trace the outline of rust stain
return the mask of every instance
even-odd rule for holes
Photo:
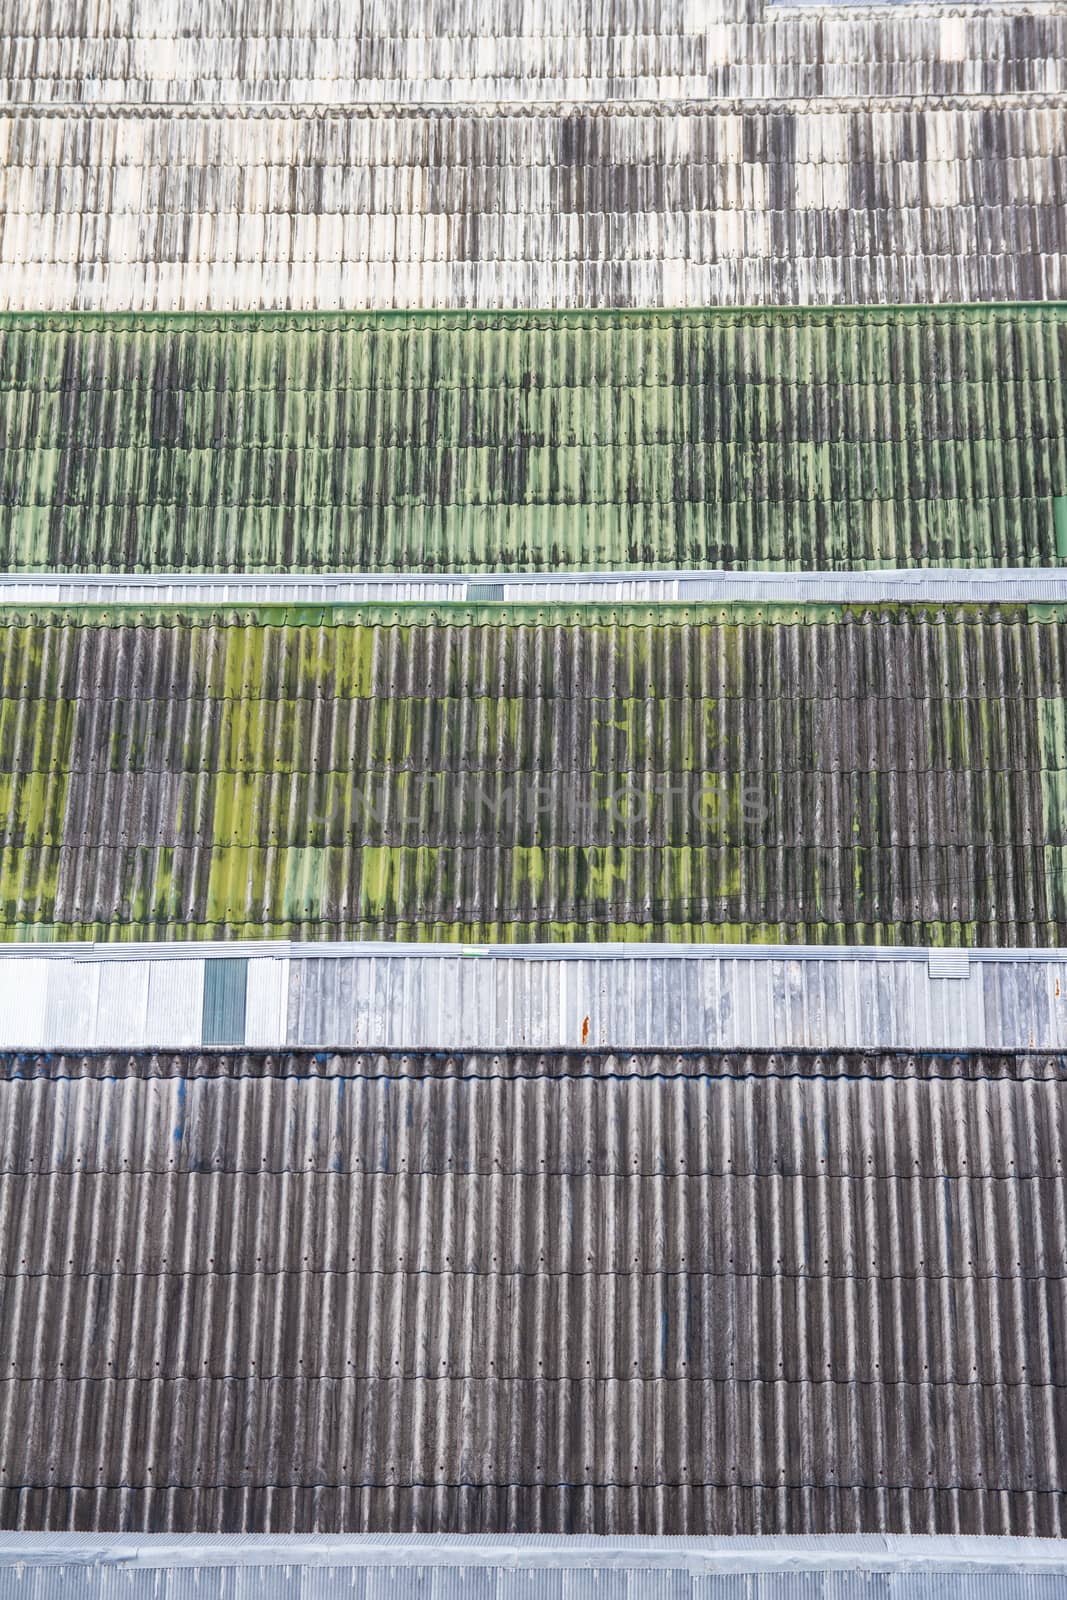
[[[1055,997],[1060,998],[1061,993],[1061,989],[1060,980],[1056,979],[1055,982]]]
[[[582,1025],[582,1040],[583,1046],[588,1040],[590,1028],[590,1019],[588,1015],[584,1017]]]

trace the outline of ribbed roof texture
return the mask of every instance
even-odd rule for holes
[[[1067,118],[1062,94],[1027,97],[669,104],[502,111],[498,108],[200,112],[12,111],[0,117],[0,309],[296,309],[457,307],[592,307],[1042,300],[1067,298]]]
[[[1054,501],[1067,493],[1067,312],[1060,306],[994,309],[477,315],[451,314],[173,318],[9,317],[0,322],[0,569],[51,571],[439,571],[761,567],[853,570],[866,567],[1047,565],[1058,559]]]
[[[179,0],[93,0],[10,0],[0,52],[0,93],[5,100],[35,103],[302,103],[496,101],[515,102],[790,96],[997,93],[1067,88],[1067,19],[1057,4],[902,5],[897,15],[851,6],[845,16],[765,6],[758,0],[544,0],[535,6],[512,0],[261,0],[252,13],[240,0],[201,4],[194,20]]]
[[[1067,627],[1055,608],[1017,607],[484,609],[395,607],[242,613],[12,613],[0,639],[0,753],[7,840],[0,862],[0,902],[5,938],[381,937],[455,940],[658,939],[1057,945],[1066,943]]]
[[[124,573],[1050,566],[1066,551],[1067,15],[1057,6],[775,11],[758,0],[385,0],[209,1],[193,19],[177,0],[10,0],[0,46],[0,570]],[[1041,1017],[1030,1052],[849,1052],[831,1014],[818,1052],[679,1051],[327,1050],[322,1017],[374,1028],[345,998],[361,956],[307,964],[215,962],[163,984],[213,1039],[301,1038],[309,1049],[0,1053],[0,1525],[42,1529],[712,1533],[933,1532],[1067,1534],[1067,1088],[1053,968],[970,990],[965,967],[906,974],[940,1038],[943,1018]],[[159,940],[668,941],[1013,947],[1067,945],[1067,610],[1051,605],[501,604],[9,608],[0,631],[0,940]],[[72,977],[63,1027],[90,993],[148,1003],[151,976]],[[612,1003],[558,982],[584,1045]],[[754,976],[715,989],[724,1039]]]
[[[239,1057],[219,1076],[156,1077],[157,1062],[122,1059],[119,1077],[88,1076],[75,1056],[59,1076],[0,1084],[0,1238],[3,1242],[0,1511],[6,1526],[340,1531],[345,1529],[715,1533],[878,1531],[1063,1533],[1067,1424],[1067,1240],[1063,1164],[1067,1086],[1053,1062],[1021,1056],[950,1079],[871,1075],[862,1056],[834,1083],[777,1069],[638,1077],[631,1062],[548,1060],[539,1076],[460,1078],[439,1058],[385,1079],[342,1057],[326,1079]]]

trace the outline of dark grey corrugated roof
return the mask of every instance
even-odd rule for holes
[[[801,1079],[771,1070],[736,1076],[639,1076],[629,1067],[475,1081],[429,1075],[157,1077],[125,1061],[123,1078],[72,1075],[0,1084],[0,1214],[4,1219],[0,1518],[21,1527],[662,1532],[905,1530],[1063,1533],[1067,1455],[1067,1224],[1063,1171],[1067,1084],[1018,1058],[993,1078],[889,1078]]]

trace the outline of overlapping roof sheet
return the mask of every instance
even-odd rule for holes
[[[358,571],[427,572],[649,568],[817,568],[1050,565],[1067,547],[1067,314],[1059,306],[966,309],[488,315],[456,314],[224,317],[8,317],[0,326],[0,568],[45,571]]]
[[[263,0],[252,15],[242,0],[217,0],[201,5],[194,20],[177,0],[10,0],[0,51],[0,94],[7,101],[38,104],[258,103],[535,102],[780,96],[1001,93],[1067,89],[1067,18],[1056,3],[908,5],[868,12],[860,5],[839,13],[766,6],[755,0],[548,0],[534,6],[510,0]]]
[[[215,310],[459,307],[613,307],[1043,300],[1067,298],[1067,117],[1061,93],[1025,97],[735,102],[551,108],[264,109],[124,112],[71,108],[47,114],[15,108],[0,116],[0,309]]]
[[[325,1076],[291,1075],[291,1063],[243,1057],[195,1074],[157,1076],[158,1062],[57,1060],[30,1082],[3,1060],[0,1183],[3,1258],[0,1515],[17,1527],[757,1533],[904,1530],[1062,1534],[1067,1415],[1067,1238],[1062,1165],[1067,1087],[1054,1061],[1018,1055],[989,1076],[977,1061],[953,1079],[884,1077],[859,1056],[835,1082],[774,1069],[651,1076],[552,1059],[531,1079],[506,1060],[473,1077],[464,1061],[410,1060],[382,1075],[340,1057]]]
[[[0,859],[0,901],[6,938],[380,937],[447,940],[658,939],[1055,945],[1066,943],[1067,627],[1056,607],[470,608],[243,612],[16,612],[7,620],[0,650],[0,748],[7,841]]]

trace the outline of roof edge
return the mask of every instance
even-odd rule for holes
[[[946,956],[965,959],[970,963],[1035,963],[1044,965],[1067,961],[1067,947],[947,947],[821,944],[620,942],[514,943],[479,945],[440,942],[272,940],[78,941],[23,940],[0,943],[0,960],[16,957],[83,961],[202,960],[207,958],[284,959],[288,960],[333,958],[486,960],[503,959],[515,962],[714,960],[802,961],[921,962],[937,967]]]

